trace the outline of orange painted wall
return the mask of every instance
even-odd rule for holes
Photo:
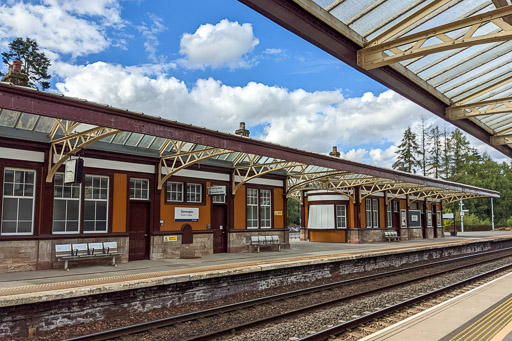
[[[366,228],[366,213],[365,209],[366,209],[365,205],[366,201],[364,200],[363,199],[360,205],[360,209],[361,223],[361,228]]]
[[[282,215],[274,215],[274,228],[283,228],[284,226],[284,208],[283,189],[281,188],[274,188],[273,192],[274,202],[274,212],[272,212],[273,215],[275,211],[281,211]]]
[[[234,229],[246,229],[246,188],[243,184],[236,192],[234,199]]]
[[[407,209],[407,204],[406,200],[400,200],[400,210],[405,209]]]
[[[384,198],[379,198],[379,227],[384,227],[386,226],[385,215],[386,213],[385,202]]]
[[[186,223],[190,224],[193,230],[206,230],[207,224],[211,224],[211,197],[206,194],[206,205],[200,206],[178,204],[166,204],[166,191],[162,189],[161,193],[160,208],[160,220],[163,220],[163,224],[160,228],[161,231],[180,231],[182,225]],[[199,218],[197,222],[174,222],[175,207],[199,207]],[[211,186],[210,182],[206,182],[206,187]]]
[[[127,208],[128,193],[127,192],[127,175],[123,174],[115,173],[114,176],[113,193],[114,191],[113,200],[112,229],[112,232],[126,232]]]
[[[344,230],[335,230],[323,231],[319,231],[312,229],[313,230],[309,230],[310,234],[310,241],[315,242],[346,242],[346,231]]]
[[[356,214],[354,205],[353,200],[349,200],[349,205],[347,215],[348,213],[348,227],[350,228],[354,228],[355,226],[355,214]]]

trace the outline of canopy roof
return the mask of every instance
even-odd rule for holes
[[[497,149],[512,158],[512,66],[512,8],[510,0],[267,0],[239,0],[345,62]]]
[[[286,177],[286,195],[300,200],[304,191],[323,189],[342,193],[355,200],[357,195],[359,200],[374,193],[386,191],[388,200],[405,195],[410,195],[416,200],[428,198],[449,201],[480,197],[500,197],[498,192],[373,166],[269,143],[164,119],[54,94],[41,92],[0,82],[0,136],[37,141],[49,144],[51,164],[45,181],[52,182],[56,171],[66,160],[87,148],[139,155],[153,159],[158,165],[158,187],[161,188],[167,179],[181,170],[198,163],[212,164],[232,169],[232,186],[233,194],[244,183],[266,174],[279,174]]]

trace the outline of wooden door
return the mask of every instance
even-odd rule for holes
[[[212,222],[211,226],[213,233],[213,253],[222,253],[226,252],[227,246],[227,242],[226,238],[227,234],[226,230],[227,220],[227,205],[213,205],[212,212]]]
[[[138,260],[149,259],[149,239],[150,241],[149,232],[149,202],[130,202],[129,213],[129,261]]]

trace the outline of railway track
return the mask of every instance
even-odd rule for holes
[[[472,265],[482,264],[503,258],[512,256],[512,247],[483,253],[434,262],[386,272],[293,291],[194,312],[157,320],[72,338],[67,340],[91,340],[130,339],[130,335],[148,334],[147,339],[151,339],[151,334],[158,330],[167,329],[173,329],[169,333],[175,340],[203,340],[221,337],[233,334],[241,330],[284,319],[316,310],[345,301],[359,298],[369,294],[398,287],[421,280],[434,277]],[[333,330],[328,330],[310,335],[304,340],[322,340],[324,333],[329,336],[333,335]],[[354,319],[344,326],[339,325],[340,330],[355,328],[358,319]],[[251,315],[255,318],[236,322],[242,311],[249,311],[245,315]],[[232,321],[232,323],[224,324],[217,322],[221,320]],[[263,315],[256,313],[259,309],[267,312]],[[310,303],[301,302],[305,297]]]
[[[501,267],[435,290],[413,298],[371,313],[323,330],[299,339],[298,341],[348,340],[353,339],[359,339],[398,322],[438,304],[445,300],[482,285],[488,277],[512,268],[512,263]],[[379,330],[370,325],[373,323],[379,323]],[[465,287],[462,289],[458,288]]]

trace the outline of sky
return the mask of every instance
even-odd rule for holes
[[[437,124],[442,128],[455,129],[434,115],[369,78],[235,0],[52,0],[26,1],[0,0],[0,52],[6,51],[9,42],[18,37],[34,38],[51,61],[51,91],[96,102],[231,133],[244,121],[253,138],[301,149],[326,154],[336,145],[343,158],[390,168],[395,160],[395,151],[407,127],[418,129],[422,115],[429,125]],[[510,161],[507,157],[475,139],[470,138],[480,152],[487,152],[497,161]],[[4,64],[0,69],[5,73],[7,69]]]

